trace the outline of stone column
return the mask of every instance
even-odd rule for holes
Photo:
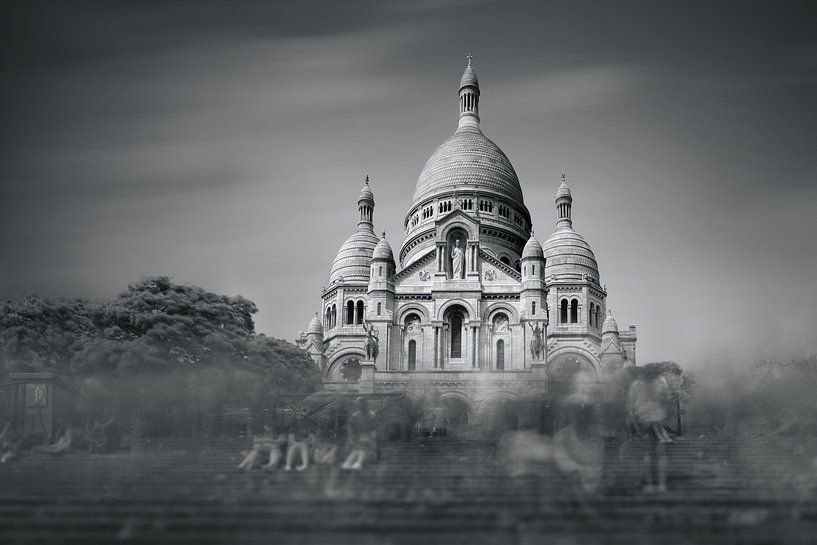
[[[444,370],[446,357],[445,357],[447,346],[447,328],[442,325],[440,339],[441,337],[440,347],[439,368]]]
[[[475,360],[474,367],[478,367],[478,368],[482,369],[482,358],[480,358],[479,341],[479,332],[480,326],[476,326],[474,329],[474,356]]]
[[[396,370],[405,370],[407,364],[404,360],[404,355],[406,348],[406,342],[405,338],[406,334],[406,328],[404,325],[400,325],[399,328],[400,335],[399,350],[399,355],[397,361]],[[422,357],[421,353],[420,355],[421,359]],[[395,368],[393,365],[393,369]]]
[[[439,348],[440,326],[433,326],[434,330],[434,341],[433,364],[433,368],[437,369],[439,365],[438,361],[439,353]]]
[[[478,368],[478,361],[477,338],[477,326],[471,326],[471,330],[472,362],[472,368]]]

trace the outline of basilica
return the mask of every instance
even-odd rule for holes
[[[546,392],[578,372],[600,379],[622,366],[635,364],[636,327],[621,332],[606,305],[607,288],[601,283],[597,262],[588,242],[574,229],[572,211],[573,196],[563,173],[555,195],[555,228],[542,245],[535,237],[519,179],[507,156],[480,128],[478,80],[470,59],[459,84],[459,118],[455,132],[432,153],[422,170],[404,220],[405,234],[396,256],[389,241],[374,229],[375,197],[368,176],[357,198],[357,225],[332,262],[327,286],[321,290],[321,310],[296,341],[323,371],[324,389],[367,393],[406,392],[433,389],[444,399],[456,401],[469,419],[492,403],[531,392]]]

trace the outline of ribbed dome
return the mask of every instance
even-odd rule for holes
[[[358,202],[363,201],[369,201],[374,205],[374,196],[369,184],[369,179],[367,174],[365,184],[361,190],[358,198]]]
[[[460,88],[468,86],[478,87],[479,85],[477,77],[475,72],[470,64],[466,68],[461,79]]]
[[[598,265],[594,255],[588,243],[571,227],[562,227],[552,234],[545,243],[543,248],[546,261],[545,266],[545,275],[548,279],[551,275],[562,276],[579,280],[583,279],[584,275],[588,275],[599,281]]]
[[[425,165],[418,179],[413,200],[412,208],[422,200],[437,194],[448,193],[457,190],[471,190],[475,189],[493,192],[523,206],[522,190],[516,173],[507,157],[497,145],[483,135],[478,126],[466,126],[459,129],[435,150]]]
[[[557,199],[565,197],[572,198],[571,192],[567,184],[563,175],[561,183],[557,191]]]
[[[316,314],[310,322],[307,330],[307,334],[312,334],[323,335],[323,327]]]
[[[344,281],[368,282],[370,274],[370,264],[374,250],[380,239],[369,229],[361,227],[346,240],[341,246],[332,265],[329,279],[331,284],[343,276]]]
[[[382,237],[375,247],[372,258],[374,260],[376,259],[394,262],[394,258],[392,249],[385,237],[385,232]]]
[[[617,323],[613,317],[612,312],[608,309],[608,313],[602,327],[602,335],[610,333],[618,334],[619,331]]]
[[[530,238],[525,245],[522,254],[522,259],[531,258],[544,259],[543,249],[541,245],[535,237],[531,234]]]

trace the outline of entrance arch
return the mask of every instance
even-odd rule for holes
[[[470,407],[465,401],[457,397],[442,397],[442,403],[444,411],[444,415],[450,428],[454,430],[460,429],[469,423],[470,419]]]

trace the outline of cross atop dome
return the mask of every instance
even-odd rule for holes
[[[471,67],[472,65],[472,61],[474,57],[474,56],[470,54],[470,51],[469,53],[466,57],[468,61],[468,67]]]

